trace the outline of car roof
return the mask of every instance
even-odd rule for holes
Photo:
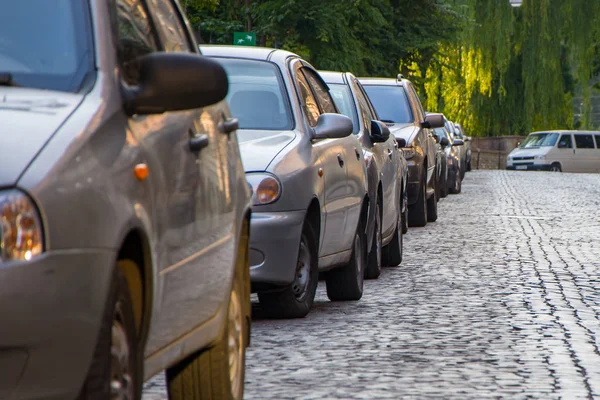
[[[347,82],[344,78],[345,73],[341,72],[333,71],[323,71],[319,70],[318,72],[326,83],[331,84],[346,84]]]
[[[530,133],[530,134],[551,133],[563,133],[584,134],[600,134],[600,131],[584,130],[544,130],[540,131],[535,131]]]
[[[276,62],[289,57],[300,57],[296,54],[285,50],[263,47],[224,45],[200,45],[199,47],[202,54],[206,56],[220,57],[237,58],[249,59],[267,61],[274,61]]]
[[[371,85],[394,86],[404,86],[405,82],[404,79],[399,81],[395,78],[370,77],[360,77],[358,78],[362,85]]]

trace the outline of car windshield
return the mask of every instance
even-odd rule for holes
[[[367,93],[381,120],[388,122],[403,123],[409,123],[414,121],[409,105],[407,96],[403,87],[399,86],[389,86],[367,85],[362,84]]]
[[[0,13],[0,86],[16,86],[72,92],[79,91],[86,78],[93,70],[93,55],[91,42],[90,25],[87,10],[87,0],[19,0],[19,1],[3,1]]]
[[[527,135],[527,137],[520,146],[520,148],[528,148],[548,146],[554,146],[558,140],[559,134],[557,133],[535,133]]]
[[[239,129],[268,130],[291,130],[293,126],[289,103],[278,67],[270,62],[253,60],[229,59],[223,58],[219,59],[227,72],[229,80],[229,90],[227,98],[233,116],[239,120]]]
[[[451,139],[448,135],[447,131],[443,128],[435,128],[435,133],[440,139],[444,137],[448,138],[448,140],[452,140]]]
[[[343,84],[328,84],[332,96],[336,105],[341,113],[347,116],[352,119],[353,123],[353,133],[357,134],[359,130],[358,125],[358,121],[356,113],[355,107],[350,89],[347,85]]]

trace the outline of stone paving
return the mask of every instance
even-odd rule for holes
[[[320,283],[313,311],[304,320],[263,320],[257,307],[253,324],[252,346],[248,351],[245,399],[475,399],[498,398],[525,399],[600,399],[600,208],[600,175],[538,172],[474,171],[466,174],[461,195],[451,195],[439,202],[439,221],[422,228],[411,228],[405,238],[405,257],[400,267],[386,268],[378,280],[366,281],[364,298],[357,302],[329,302],[326,296],[324,282]],[[144,400],[166,399],[163,376],[159,375],[145,385]]]

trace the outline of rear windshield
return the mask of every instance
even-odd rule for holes
[[[0,85],[12,85],[43,89],[73,92],[78,91],[86,78],[93,70],[93,55],[91,43],[90,24],[87,9],[87,0],[16,0],[14,1],[3,1],[0,10]]]
[[[405,123],[410,123],[414,121],[409,105],[407,96],[403,87],[399,86],[389,86],[363,85],[363,87],[367,93],[381,120],[386,122]]]
[[[359,130],[358,123],[358,119],[356,113],[355,107],[350,89],[347,85],[343,84],[334,84],[328,83],[330,93],[333,98],[336,105],[341,113],[347,116],[352,119],[354,128],[353,133],[357,134]]]
[[[227,71],[229,82],[229,90],[227,98],[233,116],[239,120],[239,129],[270,130],[289,130],[293,128],[293,121],[291,115],[288,97],[284,88],[279,70],[277,66],[269,62],[254,60],[246,60],[221,58],[220,61]]]
[[[528,148],[550,146],[554,146],[558,139],[560,133],[531,133],[527,137],[520,146],[520,148]]]

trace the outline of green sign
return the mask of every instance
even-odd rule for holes
[[[256,36],[255,32],[234,32],[234,36],[233,43],[234,45],[245,46],[256,46]]]

